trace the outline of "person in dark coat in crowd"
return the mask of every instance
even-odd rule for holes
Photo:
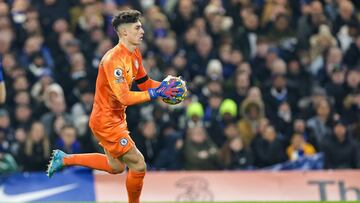
[[[285,147],[281,141],[277,137],[277,133],[274,128],[273,126],[267,126],[265,130],[260,135],[255,138],[251,144],[252,149],[254,157],[254,165],[260,168],[273,165],[279,163],[286,161],[287,159],[285,152]]]
[[[359,146],[351,137],[347,131],[346,126],[340,120],[334,125],[332,135],[325,137],[321,145],[321,151],[323,151],[325,156],[325,160],[324,167],[326,169],[355,169],[360,168],[360,156]]]

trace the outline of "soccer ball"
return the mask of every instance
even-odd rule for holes
[[[162,100],[166,103],[172,105],[178,104],[184,100],[187,94],[187,90],[186,83],[185,81],[181,79],[181,77],[168,76],[168,77],[163,80],[168,82],[166,83],[169,84],[175,82],[180,82],[179,85],[176,86],[176,88],[178,88],[182,90],[182,92],[179,92],[175,97],[169,98],[163,98]]]

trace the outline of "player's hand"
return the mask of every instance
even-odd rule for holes
[[[173,80],[167,81],[165,81],[165,78],[157,88],[152,88],[148,89],[151,99],[155,99],[159,97],[166,98],[171,98],[175,96],[180,92],[181,92],[181,88],[177,88],[177,86],[181,83],[178,81]]]

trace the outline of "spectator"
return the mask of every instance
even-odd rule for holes
[[[196,127],[188,129],[186,138],[184,146],[184,166],[186,170],[212,170],[219,169],[217,158],[217,152],[218,150],[216,146],[213,142],[208,136],[204,128],[200,126],[196,126]]]
[[[242,141],[240,137],[235,137],[231,138],[225,143],[220,152],[220,156],[219,156],[224,169],[233,169],[231,170],[240,169],[250,169],[250,168],[252,164],[252,157],[250,153],[244,146]]]
[[[17,128],[21,127],[29,129],[32,122],[32,110],[29,105],[17,105],[15,108],[14,116],[13,121],[13,125]]]
[[[163,148],[159,150],[159,153],[153,163],[153,168],[156,169],[174,170],[178,170],[183,168],[182,157],[182,153],[184,142],[180,133],[175,131],[172,129],[169,131],[164,133],[163,140],[164,146]]]
[[[86,88],[80,91],[80,101],[74,104],[71,109],[71,113],[72,119],[78,135],[79,137],[79,141],[81,141],[82,145],[82,146],[87,145],[91,145],[92,140],[92,136],[90,135],[90,131],[88,128],[88,123],[90,114],[92,109],[93,101],[94,94],[90,88]]]
[[[241,106],[241,112],[242,118],[238,123],[238,127],[240,135],[243,141],[245,147],[248,147],[252,141],[256,134],[259,123],[262,118],[264,118],[264,107],[261,102],[260,104],[258,101],[254,101],[244,100],[244,101]]]
[[[0,109],[0,128],[1,136],[0,149],[3,149],[4,151],[8,151],[9,142],[11,142],[14,136],[13,133],[14,133],[14,129],[12,125],[11,126],[11,121],[10,116],[7,110],[5,109]]]
[[[187,26],[191,25],[194,19],[194,18],[197,14],[196,7],[193,2],[194,1],[188,0],[180,0],[176,6],[175,8],[175,12],[172,14],[171,18],[171,22],[172,28],[176,33],[176,34],[181,36],[184,31],[187,30]]]
[[[56,142],[54,148],[59,149],[65,152],[66,153],[77,153],[81,152],[81,147],[79,142],[77,139],[77,134],[76,130],[73,126],[67,125],[66,125],[62,127],[60,131],[59,137]]]
[[[337,112],[341,113],[343,109],[343,99],[346,95],[346,89],[344,85],[345,83],[345,76],[346,72],[345,67],[339,65],[335,67],[334,68],[330,74],[330,78],[331,80],[325,84],[325,91],[326,89],[328,95],[333,97],[335,101],[334,107],[336,112]]]
[[[66,105],[63,97],[56,97],[50,102],[50,106],[49,106],[51,111],[45,114],[41,117],[41,121],[44,125],[46,134],[49,136],[51,145],[53,145],[59,136],[60,135],[60,131],[64,125],[68,124],[72,124],[72,120],[70,114],[66,113]]]
[[[311,45],[310,52],[310,56],[313,62],[314,62],[321,59],[319,58],[322,58],[322,55],[325,51],[326,50],[337,45],[336,38],[331,34],[330,27],[326,25],[321,25],[317,34],[312,35],[310,39],[310,47]],[[318,70],[314,70],[315,72]]]
[[[296,105],[297,97],[298,99],[297,93],[294,89],[289,87],[287,83],[287,78],[282,74],[275,74],[273,75],[272,76],[272,81],[271,86],[265,89],[264,92],[264,99],[266,114],[266,116],[273,120],[277,117],[276,116],[278,110],[281,103],[286,102],[290,105],[291,109],[296,112]]]
[[[293,86],[299,93],[299,96],[304,97],[310,94],[312,85],[313,82],[310,74],[306,71],[305,70],[297,59],[290,59],[287,66],[288,68],[288,73],[287,77],[288,79],[289,85]]]
[[[250,87],[250,80],[249,75],[245,73],[237,72],[234,76],[234,83],[235,91],[231,91],[227,96],[228,97],[236,102],[236,103],[241,104],[247,95]],[[239,107],[240,109],[240,106]]]
[[[341,49],[335,46],[328,48],[327,51],[325,53],[325,58],[324,63],[317,67],[315,66],[313,66],[311,72],[312,70],[313,75],[316,75],[319,81],[319,84],[323,85],[330,80],[330,76],[333,71],[333,69],[340,65],[343,59],[343,54],[341,51]]]
[[[155,160],[159,153],[159,152],[162,148],[162,138],[159,137],[159,130],[156,126],[154,121],[152,120],[146,120],[148,121],[143,121],[139,127],[138,132],[134,137],[134,142],[136,143],[137,147],[141,152],[143,154],[149,168],[152,168]]]
[[[191,64],[190,69],[190,75],[192,79],[206,74],[206,67],[209,60],[214,58],[215,57],[215,53],[213,51],[213,41],[211,37],[207,35],[204,36],[203,36],[196,42],[195,46],[196,52],[188,55],[189,60],[188,64]]]
[[[351,124],[352,123],[356,123],[360,121],[360,89],[348,95],[344,99],[344,108],[345,110],[343,115],[346,122]]]
[[[6,99],[6,90],[4,78],[2,61],[2,57],[0,57],[0,104],[1,104],[5,103]]]
[[[280,105],[277,112],[277,117],[274,119],[272,119],[277,121],[274,124],[275,129],[285,137],[285,139],[288,139],[290,137],[291,133],[291,127],[293,120],[293,113],[291,109],[291,108],[287,102],[284,102],[280,104]]]
[[[297,118],[299,119],[295,119],[293,123],[293,133],[291,134],[298,134],[302,135],[302,136],[306,142],[312,145],[315,149],[317,152],[319,149],[319,144],[312,130],[306,126],[305,120],[303,119]]]
[[[359,147],[356,142],[354,142],[348,133],[345,125],[340,121],[339,121],[334,125],[333,130],[331,135],[324,138],[323,143],[322,141],[321,149],[324,153],[325,157],[325,162],[324,169],[349,169],[354,168],[352,169],[360,168]]]
[[[143,64],[149,76],[159,80],[168,75],[181,75],[187,82],[191,93],[181,104],[173,106],[154,101],[140,107],[129,107],[127,120],[129,129],[139,129],[138,117],[154,121],[159,141],[169,144],[152,157],[154,168],[169,170],[183,168],[183,150],[186,145],[183,136],[186,129],[200,126],[206,129],[215,146],[221,148],[228,139],[242,138],[244,149],[249,150],[249,143],[259,142],[258,146],[266,148],[251,147],[256,165],[263,166],[281,162],[293,134],[301,134],[306,142],[313,145],[318,152],[321,140],[330,139],[333,119],[341,116],[349,137],[359,140],[360,119],[359,96],[360,34],[359,21],[356,17],[359,12],[359,2],[352,0],[301,1],[277,0],[256,1],[242,0],[223,1],[219,0],[203,1],[184,0],[156,1],[105,1],[88,0],[74,1],[46,0],[26,1],[16,0],[12,1],[0,1],[0,57],[2,61],[4,78],[0,88],[6,89],[6,98],[0,93],[0,148],[15,157],[20,167],[24,164],[18,159],[21,149],[26,145],[28,132],[34,121],[39,120],[44,122],[51,149],[60,137],[63,126],[74,125],[82,151],[91,152],[99,150],[97,141],[89,137],[91,132],[86,122],[92,107],[92,92],[101,58],[119,40],[111,24],[112,16],[127,4],[144,11],[143,24],[145,35],[140,49],[144,57]],[[276,141],[269,141],[261,137],[270,124],[275,127]],[[243,111],[251,102],[253,107],[256,119],[249,119],[249,111],[245,117]],[[271,161],[259,155],[264,151],[275,158]],[[158,161],[165,154],[173,154],[162,161]],[[273,153],[270,149],[278,147],[278,151]],[[233,102],[224,102],[228,99],[234,100],[236,109]],[[239,119],[243,126],[239,130]]]
[[[360,62],[360,33],[357,33],[356,37],[355,38],[352,43],[351,43],[349,47],[345,52],[344,58],[344,62],[348,67],[352,69],[358,66]]]
[[[258,136],[253,140],[251,144],[251,148],[253,152],[254,158],[254,165],[260,168],[272,165],[283,162],[287,159],[284,148],[283,144],[279,139],[277,136],[277,132],[275,131],[274,127],[270,126],[267,126],[264,130],[264,131],[260,133],[260,136]]]
[[[22,167],[24,171],[45,171],[47,166],[48,161],[50,157],[50,143],[43,124],[41,122],[35,121],[32,125],[30,129],[29,133],[24,144],[21,148],[19,155],[20,160],[19,162]]]
[[[269,36],[269,40],[280,47],[285,51],[291,51],[291,49],[294,49],[295,41],[295,33],[291,28],[291,19],[289,15],[285,14],[280,14],[276,16],[275,15],[274,21],[268,24],[269,28],[270,26],[268,36]]]
[[[203,121],[202,120],[204,116],[204,111],[202,106],[201,103],[197,102],[196,102],[189,104],[189,106],[187,108],[187,113],[186,111],[187,119],[187,127],[192,128],[196,126],[201,126],[203,125]]]
[[[16,162],[12,155],[9,153],[0,152],[0,174],[4,174],[14,172],[18,170],[18,167]]]
[[[248,60],[254,57],[255,57],[256,51],[256,44],[259,33],[260,33],[259,18],[255,13],[248,11],[247,12],[243,12],[241,17],[243,22],[243,26],[240,26],[236,33],[234,37],[234,41],[237,49],[239,49],[243,55],[246,60]]]
[[[299,48],[304,49],[310,48],[309,47],[309,43],[308,38],[309,40],[310,36],[314,34],[317,29],[316,28],[320,26],[322,24],[326,24],[327,19],[324,12],[323,7],[320,1],[311,1],[310,5],[309,6],[309,14],[307,15],[302,15],[298,21],[298,24],[297,29],[302,31],[298,33],[298,37],[297,35],[298,41],[299,39],[298,44]]]
[[[235,122],[237,117],[238,111],[237,105],[233,100],[229,99],[224,99],[221,104],[220,107],[219,111],[223,121],[225,124]]]
[[[314,116],[316,113],[316,108],[315,108],[320,102],[321,101],[328,98],[326,92],[324,88],[317,86],[313,88],[311,92],[311,95],[307,97],[303,97],[298,103],[299,109],[299,114],[301,117],[308,118]]]
[[[222,101],[220,106],[218,110],[218,114],[215,118],[209,122],[205,122],[206,128],[209,136],[214,142],[217,146],[217,147],[221,147],[224,143],[226,140],[226,134],[228,129],[225,128],[232,128],[228,125],[234,126],[236,130],[237,130],[235,125],[233,124],[236,122],[237,110],[237,106],[235,102],[230,99],[226,99]]]
[[[208,97],[207,105],[205,108],[204,121],[207,122],[207,121],[209,122],[220,121],[221,119],[220,110],[220,106],[223,100],[223,98],[221,94],[210,94]]]
[[[360,70],[358,69],[351,69],[353,70],[349,70],[346,77],[346,81],[347,89],[348,93],[352,93],[355,92],[360,89]]]
[[[11,153],[17,161],[23,159],[20,157],[21,147],[24,146],[25,146],[25,144],[27,136],[27,129],[21,128],[17,128],[15,131],[14,135],[15,139],[13,141],[10,146]]]
[[[329,126],[331,125],[331,117],[330,106],[329,102],[325,99],[322,99],[315,108],[316,110],[316,115],[308,120],[307,122],[307,126],[312,130],[313,130],[318,143],[320,143],[322,139],[330,134],[331,130]]]
[[[333,25],[333,33],[336,34],[337,34],[342,27],[343,26],[349,25],[352,24],[358,24],[358,20],[356,18],[354,11],[354,7],[353,3],[349,0],[344,0],[346,1],[340,1],[338,6],[339,6],[338,14],[335,19]]]
[[[287,150],[287,153],[288,159],[293,161],[305,156],[309,156],[315,154],[316,152],[315,148],[310,144],[306,142],[303,136],[303,135],[295,133],[292,137],[291,140],[291,145],[288,146],[286,152]]]
[[[216,59],[211,59],[207,65],[206,74],[209,79],[214,80],[220,80],[220,82],[223,78],[223,67],[220,61]]]

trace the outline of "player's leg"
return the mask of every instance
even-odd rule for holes
[[[119,157],[115,155],[111,157],[110,153],[105,149],[112,148],[113,144],[115,146],[119,145],[116,143],[109,143],[105,141],[102,143],[98,143],[103,147],[106,154],[96,153],[74,154],[67,154],[59,150],[54,150],[53,155],[51,159],[48,167],[47,174],[50,177],[56,172],[67,166],[82,166],[94,169],[108,172],[112,174],[115,174],[123,172],[125,168],[124,164],[120,162],[120,161],[112,157]],[[95,137],[99,137],[94,131],[93,134]]]
[[[125,168],[124,164],[118,160],[104,154],[98,153],[71,154],[67,154],[59,150],[54,150],[53,155],[51,159],[48,167],[47,174],[50,177],[56,172],[62,169],[67,166],[82,166],[94,169],[108,172],[112,174],[115,174],[123,172]]]
[[[143,180],[145,175],[146,168],[146,164],[143,156],[139,150],[137,149],[135,145],[133,147],[122,156],[121,155],[120,160],[124,162],[128,167],[129,169],[126,180],[126,186],[128,194],[128,202],[131,203],[139,203],[140,201],[140,196],[143,184]]]
[[[107,157],[108,162],[113,171],[113,175],[114,174],[122,173],[125,169],[125,164],[123,162],[116,158],[113,158],[108,151],[104,149],[105,153]]]

